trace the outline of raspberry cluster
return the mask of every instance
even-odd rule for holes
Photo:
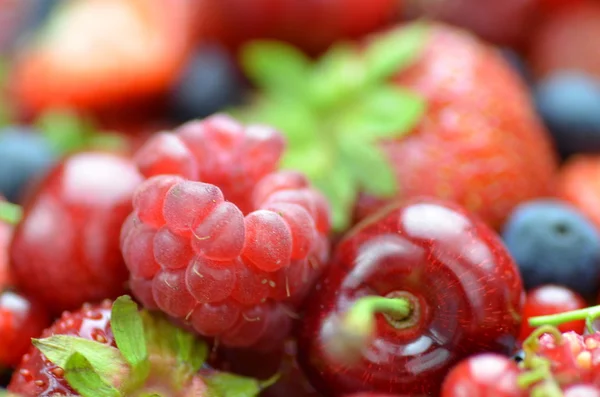
[[[134,294],[148,309],[160,309],[178,321],[187,325],[203,336],[218,338],[220,343],[234,347],[266,347],[283,339],[290,329],[295,309],[321,271],[329,256],[328,234],[330,225],[328,204],[323,196],[311,187],[305,176],[293,171],[276,171],[284,146],[284,140],[276,130],[260,126],[243,126],[227,116],[217,115],[201,121],[189,122],[171,133],[161,133],[149,140],[136,155],[136,163],[146,179],[134,194],[134,210],[122,228],[121,245],[126,264],[131,273],[131,287]]]

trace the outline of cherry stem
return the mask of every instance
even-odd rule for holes
[[[551,315],[533,317],[529,319],[529,325],[533,327],[544,325],[552,325],[557,326],[567,322],[582,320],[586,320],[586,325],[591,332],[591,322],[596,318],[600,316],[600,305],[582,309]]]
[[[20,206],[4,201],[0,201],[0,221],[4,222],[10,225],[16,225],[21,220],[22,216],[22,209]]]
[[[365,296],[355,301],[353,305],[346,313],[344,319],[344,324],[351,327],[356,327],[360,329],[366,329],[367,334],[371,332],[374,326],[374,313],[384,313],[393,318],[399,320],[407,318],[411,312],[412,309],[410,301],[404,298],[376,296]]]

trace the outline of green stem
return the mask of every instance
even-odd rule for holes
[[[567,322],[580,320],[593,319],[600,316],[600,306],[587,307],[587,308],[556,314],[529,318],[529,325],[533,327],[544,325],[552,325],[557,326]]]
[[[372,330],[374,326],[374,313],[384,313],[393,318],[399,320],[405,319],[412,312],[411,303],[406,298],[397,298],[378,296],[367,296],[359,299],[354,303],[351,309],[346,312],[344,319],[344,325],[355,327],[362,329]]]
[[[4,201],[0,201],[0,221],[4,222],[10,225],[14,225],[18,224],[22,217],[22,209],[20,206]]]

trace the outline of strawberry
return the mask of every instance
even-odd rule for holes
[[[14,96],[26,114],[35,113],[49,108],[66,107],[87,110],[118,108],[133,101],[154,96],[166,90],[176,77],[188,51],[189,43],[187,16],[188,6],[186,0],[175,0],[166,7],[164,2],[160,0],[75,0],[62,4],[51,18],[48,26],[41,32],[43,36],[22,49],[12,77]],[[110,20],[110,28],[105,24]]]
[[[582,212],[600,229],[600,183],[597,176],[600,172],[600,157],[593,155],[579,155],[569,159],[562,167],[557,177],[556,187],[558,196],[564,200],[568,201]]]
[[[290,42],[311,53],[322,51],[338,40],[358,37],[376,30],[395,19],[398,15],[403,4],[403,0],[340,0],[326,1],[304,0],[254,0],[250,2],[246,0],[203,0],[197,3],[200,8],[198,12],[201,23],[202,35],[212,37],[233,47],[237,47],[250,40],[268,38]]]
[[[162,317],[143,311],[139,313],[135,303],[126,295],[113,302],[107,301],[95,306],[85,305],[77,312],[67,312],[42,334],[42,339],[33,339],[33,345],[24,357],[14,374],[8,387],[9,391],[25,396],[131,396],[167,395],[175,397],[210,396],[230,396],[232,391],[247,396],[257,396],[261,389],[267,386],[268,382],[260,382],[230,374],[207,370],[203,365],[209,352],[206,343],[175,327]]]
[[[576,70],[586,72],[592,75],[600,76],[600,48],[594,40],[590,40],[590,37],[600,37],[600,3],[593,1],[572,2],[560,12],[555,13],[546,18],[537,29],[531,40],[531,47],[529,57],[532,69],[539,78],[549,75],[552,71],[563,70]]]
[[[335,227],[339,230],[346,228],[359,193],[363,193],[355,211],[359,220],[394,197],[403,199],[426,195],[455,201],[480,216],[493,227],[499,227],[514,207],[524,200],[549,194],[557,160],[548,136],[536,116],[525,88],[515,73],[498,53],[468,33],[440,24],[415,23],[374,37],[358,46],[340,45],[313,63],[297,51],[280,43],[264,42],[247,47],[244,56],[245,70],[264,91],[252,106],[240,110],[241,117],[275,126],[285,133],[289,141],[289,149],[282,162],[282,167],[301,170],[326,194],[332,204]]]

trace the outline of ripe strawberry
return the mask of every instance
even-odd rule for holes
[[[23,396],[98,396],[99,390],[110,396],[151,395],[167,395],[177,397],[213,395],[232,395],[225,392],[235,384],[238,392],[248,396],[257,396],[264,385],[252,379],[213,371],[199,374],[209,351],[205,343],[196,339],[190,334],[176,328],[163,318],[146,312],[139,312],[130,298],[125,296],[118,299],[113,303],[106,301],[96,306],[86,305],[74,313],[67,312],[42,334],[42,339],[36,339],[13,375],[7,390]]]
[[[356,209],[356,218],[361,219],[393,198],[408,199],[425,195],[455,201],[483,218],[490,225],[497,229],[519,202],[550,193],[557,162],[550,140],[533,110],[529,95],[519,78],[497,51],[463,31],[443,25],[417,23],[376,36],[360,47],[342,46],[334,48],[314,64],[291,48],[272,43],[255,44],[247,49],[244,58],[246,71],[264,90],[252,107],[240,110],[248,120],[271,124],[285,132],[290,142],[290,148],[283,160],[283,167],[304,171],[331,201],[336,229],[344,229],[359,191],[363,193]]]
[[[529,57],[532,69],[539,78],[546,76],[555,71],[566,70],[573,70],[585,72],[600,77],[600,50],[595,41],[588,38],[600,36],[600,4],[595,1],[586,1],[584,2],[570,2],[569,6],[545,19],[537,29],[531,40],[531,47]]]
[[[56,11],[40,39],[25,47],[20,55],[12,77],[14,95],[25,113],[36,113],[49,108],[66,107],[87,110],[114,109],[164,92],[174,80],[187,54],[189,45],[189,32],[187,19],[188,3],[184,0],[171,1],[167,8],[162,0],[75,0],[65,4]],[[110,20],[110,30],[105,24]]]
[[[127,158],[111,154],[84,152],[68,157],[52,170],[36,192],[25,205],[23,218],[15,230],[10,249],[11,269],[18,285],[26,294],[42,301],[55,313],[80,307],[84,302],[97,302],[105,298],[115,298],[124,292],[128,273],[119,250],[119,229],[132,208],[131,201],[133,192],[141,180],[134,164]]]
[[[0,368],[5,367],[13,367],[17,365],[22,357],[27,351],[31,344],[31,338],[39,337],[44,329],[50,324],[50,318],[45,308],[38,302],[32,300],[20,294],[7,290],[0,292]]]
[[[325,199],[309,185],[305,177],[297,172],[275,172],[284,144],[282,136],[271,128],[260,126],[244,127],[229,117],[217,115],[202,121],[193,121],[169,133],[157,134],[139,150],[135,157],[139,170],[147,179],[134,194],[134,210],[123,227],[121,237],[121,247],[125,261],[131,273],[131,287],[134,294],[148,308],[159,309],[191,327],[204,336],[215,337],[225,346],[266,348],[277,344],[287,336],[292,320],[290,313],[306,294],[328,258],[329,209]]]
[[[422,199],[390,206],[355,227],[337,246],[332,262],[308,299],[298,341],[299,363],[317,390],[325,394],[338,396],[347,393],[367,391],[417,396],[437,394],[447,372],[460,360],[470,355],[485,352],[507,353],[512,350],[518,332],[522,302],[524,293],[517,268],[498,236],[485,224],[458,206],[433,200]]]
[[[600,229],[600,182],[597,177],[600,172],[600,157],[593,155],[579,155],[571,158],[563,165],[557,177],[556,187],[558,196],[574,205],[582,212]]]
[[[376,30],[395,19],[399,15],[403,0],[371,0],[367,2],[360,0],[338,0],[330,1],[298,0],[256,0],[249,2],[242,0],[203,0],[199,2],[198,18],[202,23],[198,23],[202,35],[214,38],[231,46],[237,47],[253,39],[262,39],[266,38],[286,41],[312,53],[323,51],[338,40],[356,38]]]

